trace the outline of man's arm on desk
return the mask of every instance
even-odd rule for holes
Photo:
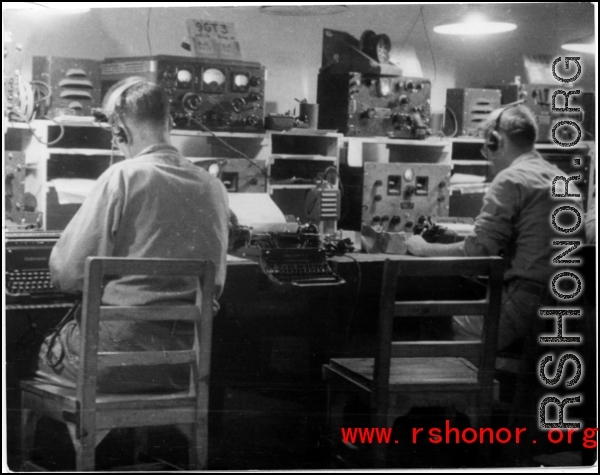
[[[426,257],[462,256],[465,256],[464,247],[464,241],[449,244],[429,243],[420,235],[414,235],[407,240],[406,243],[407,249],[409,254],[417,256]]]
[[[412,255],[424,257],[458,257],[462,256],[473,257],[480,257],[492,255],[500,255],[500,253],[496,254],[490,253],[480,239],[475,235],[468,235],[464,241],[449,244],[429,243],[419,235],[414,235],[406,241],[408,253]]]

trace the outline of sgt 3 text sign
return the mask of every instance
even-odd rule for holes
[[[241,59],[241,53],[239,44],[236,38],[234,24],[209,20],[199,20],[189,19],[187,22],[189,38],[192,45],[193,55],[200,57],[231,59]]]

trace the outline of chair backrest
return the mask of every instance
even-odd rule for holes
[[[191,369],[189,396],[194,397],[200,405],[208,401],[208,379],[210,372],[215,267],[212,262],[195,260],[116,258],[87,257],[85,265],[81,328],[81,339],[82,343],[77,385],[77,400],[82,407],[94,413],[96,397],[96,384],[98,367],[113,367],[176,364],[189,364]],[[191,349],[172,351],[113,352],[99,352],[99,323],[116,320],[125,321],[186,321],[194,323],[194,342]],[[188,305],[166,306],[102,306],[103,285],[106,276],[128,276],[185,276],[198,278],[198,288],[195,302]]]
[[[501,302],[504,262],[500,257],[445,257],[432,259],[419,257],[403,256],[402,259],[385,261],[384,265],[378,325],[378,351],[376,355],[374,381],[376,398],[381,400],[375,403],[378,407],[385,406],[389,385],[391,358],[404,357],[451,357],[480,358],[478,377],[482,390],[492,394],[493,388],[494,366]],[[440,317],[454,315],[480,315],[484,320],[484,331],[481,341],[393,341],[393,322],[395,317]],[[462,299],[446,300],[396,301],[399,277],[420,277],[437,276],[487,277],[487,290],[485,298]]]

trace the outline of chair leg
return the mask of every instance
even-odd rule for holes
[[[206,467],[208,456],[208,432],[206,424],[181,424],[176,426],[184,435],[188,441],[188,470],[201,470]]]
[[[134,463],[136,464],[140,463],[140,456],[148,450],[148,427],[138,427],[134,429],[135,434],[134,437]]]
[[[31,454],[35,440],[35,436],[37,428],[37,424],[40,418],[36,412],[30,409],[22,408],[21,413],[21,432],[20,436],[21,450],[21,464],[29,462],[31,458]]]
[[[91,471],[95,470],[95,460],[96,438],[95,434],[86,434],[82,437],[78,438],[76,434],[76,428],[75,424],[68,423],[67,426],[75,450],[76,458],[76,471]],[[109,431],[101,431],[104,433],[101,438],[102,439]]]

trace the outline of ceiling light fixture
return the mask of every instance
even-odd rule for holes
[[[295,5],[291,6],[279,5],[274,6],[261,6],[259,9],[260,12],[266,14],[280,16],[313,16],[328,15],[344,13],[348,11],[348,7],[344,5]]]
[[[574,39],[566,42],[560,47],[564,50],[583,53],[595,53],[597,50],[596,46],[595,36],[594,34],[576,39]]]
[[[434,32],[447,35],[463,35],[474,36],[494,34],[511,31],[517,28],[516,24],[510,22],[492,18],[488,15],[484,15],[480,5],[470,5],[465,15],[448,20],[434,27]]]

